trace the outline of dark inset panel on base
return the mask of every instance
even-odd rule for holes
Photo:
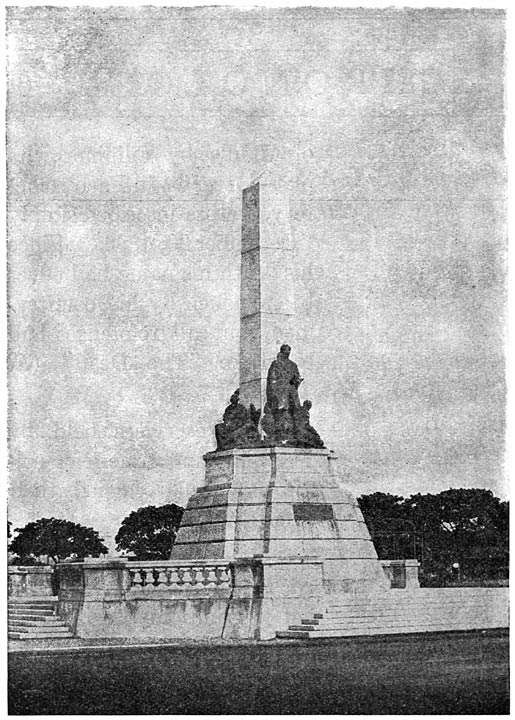
[[[334,520],[333,508],[331,504],[299,503],[293,503],[293,513],[295,521],[321,521]]]

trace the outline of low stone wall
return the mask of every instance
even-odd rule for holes
[[[473,630],[509,627],[509,588],[473,587],[463,587],[461,588],[421,588],[408,595],[413,599],[410,605],[411,619],[423,623],[431,623],[435,626],[441,625],[440,630]]]
[[[77,637],[128,637],[262,639],[274,637],[276,630],[292,620],[297,612],[314,613],[322,601],[322,561],[318,559],[251,558],[235,561],[220,560],[160,562],[94,561],[78,563],[61,563],[58,567],[60,588],[59,593],[58,612]]]
[[[109,637],[206,639],[211,638],[242,639],[272,639],[276,632],[337,604],[359,598],[360,594],[327,592],[328,585],[324,580],[324,562],[319,558],[282,558],[263,556],[235,561],[221,560],[159,562],[91,561],[80,563],[61,563],[58,567],[60,584],[58,612],[78,638],[105,638]],[[416,587],[415,572],[417,565],[413,565],[411,583],[406,566],[406,588],[380,592],[378,598],[405,606],[410,620],[420,618],[421,628],[431,617],[441,629],[475,629],[508,626],[508,592],[506,588],[462,588],[421,589]]]
[[[52,585],[53,568],[49,566],[8,566],[8,595],[10,599],[18,599],[40,597],[49,597],[53,596]]]
[[[253,563],[239,564],[222,561],[195,561],[179,563],[108,561],[59,564],[60,585],[58,611],[77,637],[151,637],[174,638],[255,637],[257,618],[256,608],[257,592],[256,569]]]

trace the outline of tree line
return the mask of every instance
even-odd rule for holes
[[[38,564],[40,556],[48,557],[55,563],[67,559],[79,559],[90,556],[97,557],[108,553],[108,549],[95,529],[72,522],[51,517],[39,519],[15,530],[18,534],[7,547],[13,555],[9,563],[20,565]],[[172,503],[158,507],[147,506],[131,512],[122,522],[115,538],[116,549],[121,552],[125,552],[139,560],[163,560],[169,558],[182,517],[184,508]],[[10,523],[8,523],[8,536],[10,536]]]
[[[509,503],[494,496],[489,489],[448,489],[436,494],[415,494],[407,498],[391,494],[378,492],[358,498],[358,502],[380,559],[392,559],[415,558],[420,561],[420,579],[424,586],[504,581],[508,577],[509,555]]]

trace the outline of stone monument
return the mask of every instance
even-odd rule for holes
[[[344,487],[334,453],[326,448],[310,420],[311,401],[298,398],[302,379],[296,363],[290,359],[291,347],[285,342],[292,330],[293,312],[293,285],[287,196],[260,183],[243,190],[242,254],[241,263],[240,388],[235,391],[220,423],[215,428],[217,449],[204,455],[206,466],[205,482],[188,501],[172,554],[172,560],[227,559],[237,561],[259,558],[264,575],[263,592],[282,606],[293,601],[297,609],[315,607],[328,593],[367,592],[385,589],[389,586],[356,500]]]
[[[345,488],[334,453],[327,449],[310,420],[311,402],[298,397],[302,381],[298,366],[291,358],[293,303],[291,252],[287,198],[275,188],[256,183],[243,192],[240,383],[215,430],[217,449],[205,455],[205,482],[189,499],[170,559],[141,561],[113,560],[62,563],[59,567],[58,614],[77,637],[273,638],[340,637],[357,635],[505,627],[507,623],[507,597],[496,588],[419,589],[417,560],[379,561],[355,498]],[[391,590],[400,571],[404,573],[404,591]]]

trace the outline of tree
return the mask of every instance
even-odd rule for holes
[[[414,495],[405,501],[406,511],[412,518],[423,540],[421,550],[421,562],[424,573],[437,575],[452,582],[454,564],[461,579],[475,580],[492,579],[505,576],[508,565],[508,503],[500,501],[490,490],[473,488],[448,489],[438,494]]]
[[[97,531],[92,528],[65,520],[53,518],[42,518],[15,530],[18,534],[10,544],[9,550],[17,555],[22,564],[32,560],[36,561],[39,556],[44,555],[48,556],[56,562],[69,557],[80,558],[91,555],[96,556],[107,553],[108,549],[104,544]]]
[[[437,494],[415,494],[407,499],[383,493],[375,493],[361,497],[358,501],[380,559],[394,559],[416,557],[421,561],[421,580],[426,584],[441,585],[465,582],[482,582],[486,580],[499,580],[507,577],[508,559],[508,528],[509,516],[508,503],[497,499],[489,489],[448,489]]]
[[[359,497],[358,503],[380,559],[393,559],[397,557],[413,557],[411,524],[406,521],[406,517],[403,497],[386,493],[377,492],[372,494]]]
[[[152,506],[147,506],[131,512],[123,521],[115,539],[118,551],[124,550],[134,554],[136,560],[165,560],[169,558],[182,517],[184,508],[172,503],[158,507]]]

